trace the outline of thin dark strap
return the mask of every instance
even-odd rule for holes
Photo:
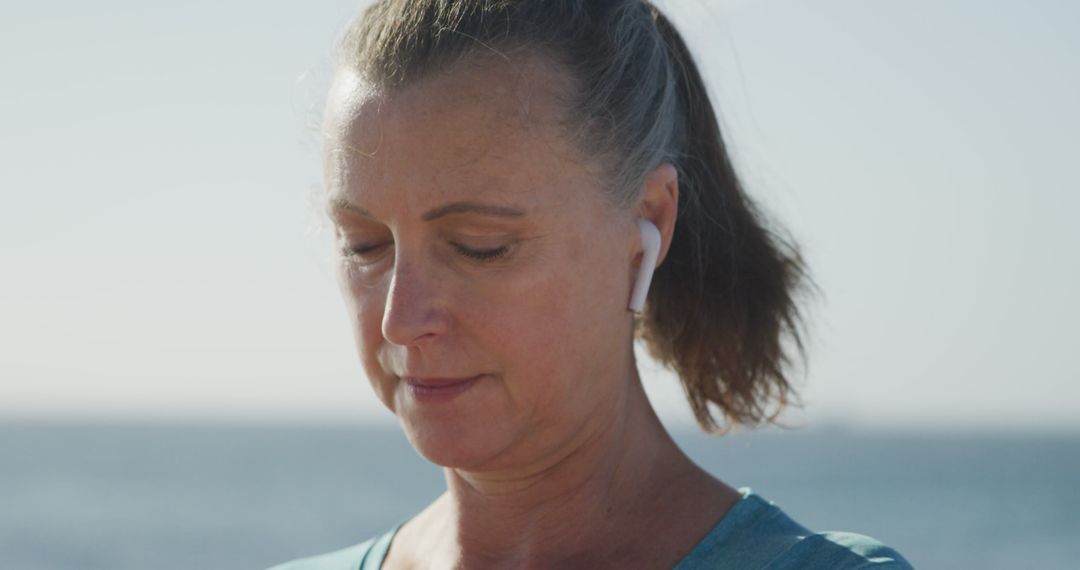
[[[379,570],[381,567],[393,539],[401,525],[398,525],[390,531],[379,537],[365,553],[360,562],[358,570]]]

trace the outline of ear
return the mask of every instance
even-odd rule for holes
[[[651,221],[659,231],[661,236],[661,246],[657,261],[657,267],[661,264],[665,258],[671,244],[678,213],[678,173],[675,167],[669,163],[663,163],[648,174],[645,181],[643,194],[638,207],[639,217]]]

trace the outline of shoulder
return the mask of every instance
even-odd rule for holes
[[[793,545],[782,553],[767,566],[772,570],[793,569],[835,569],[912,570],[911,564],[897,551],[874,538],[858,533],[842,531],[826,531],[812,534],[802,537]]]
[[[267,570],[357,570],[361,568],[361,564],[372,548],[376,539],[371,539],[362,543],[339,550],[319,555],[298,559],[275,566]]]
[[[678,570],[715,569],[753,569],[786,570],[845,569],[904,570],[912,568],[906,559],[893,549],[868,536],[852,532],[837,531],[813,532],[794,520],[772,502],[755,493],[747,486],[739,489],[743,497],[678,566]]]

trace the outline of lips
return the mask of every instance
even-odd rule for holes
[[[407,386],[409,391],[417,401],[428,402],[434,403],[450,401],[472,388],[484,375],[478,375],[470,377],[416,377],[404,376],[402,380]]]

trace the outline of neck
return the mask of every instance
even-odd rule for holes
[[[495,471],[468,471],[446,468],[448,492],[432,506],[435,533],[440,536],[441,553],[467,567],[509,563],[520,568],[526,561],[542,566],[597,556],[626,538],[626,529],[638,528],[656,518],[672,492],[672,482],[700,479],[701,472],[675,445],[650,406],[638,379],[634,379],[626,399],[611,417],[600,419],[580,430],[557,450],[527,465]]]

